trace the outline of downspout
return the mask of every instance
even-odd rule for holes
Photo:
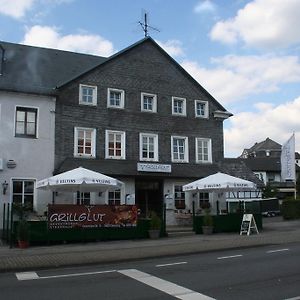
[[[1,44],[0,45],[1,56],[0,59],[0,76],[4,75],[3,74],[4,64],[5,50]]]

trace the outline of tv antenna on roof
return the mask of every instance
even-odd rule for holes
[[[139,23],[141,26],[144,32],[144,36],[146,37],[150,36],[148,34],[148,29],[150,29],[154,30],[158,32],[160,32],[160,30],[149,25],[148,24],[148,16],[147,12],[144,12],[144,22],[139,21]]]

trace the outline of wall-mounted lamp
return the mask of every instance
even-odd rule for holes
[[[6,180],[2,183],[2,187],[3,195],[5,195],[8,187],[8,182],[7,184]]]

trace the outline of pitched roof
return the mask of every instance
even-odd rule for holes
[[[150,37],[148,36],[135,43],[124,49],[116,53],[109,57],[105,60],[94,66],[89,70],[82,73],[72,78],[70,78],[65,82],[61,84],[58,88],[62,87],[67,84],[80,77],[85,75],[87,73],[92,71],[100,66],[108,63],[113,60],[130,51],[140,45],[147,42],[152,43],[163,55],[169,59],[172,64],[173,64],[186,76],[195,84],[219,107],[221,111],[223,111],[227,113],[228,117],[232,116],[232,114],[225,109],[207,90],[202,87],[200,83],[193,78],[179,63],[175,60],[160,46]]]
[[[274,141],[268,137],[266,140],[258,143],[256,143],[247,151],[250,152],[250,153],[255,151],[255,152],[268,150],[277,151],[281,151],[281,145],[278,143]]]
[[[106,58],[98,56],[83,54],[72,52],[24,45],[0,41],[0,44],[5,51],[2,72],[0,76],[0,90],[29,93],[52,95],[56,93],[55,88],[64,82],[90,69],[94,66],[106,60]]]

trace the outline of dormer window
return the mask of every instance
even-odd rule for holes
[[[96,106],[97,104],[97,88],[96,86],[84,85],[80,84],[79,93],[79,104],[85,105],[89,105]]]

